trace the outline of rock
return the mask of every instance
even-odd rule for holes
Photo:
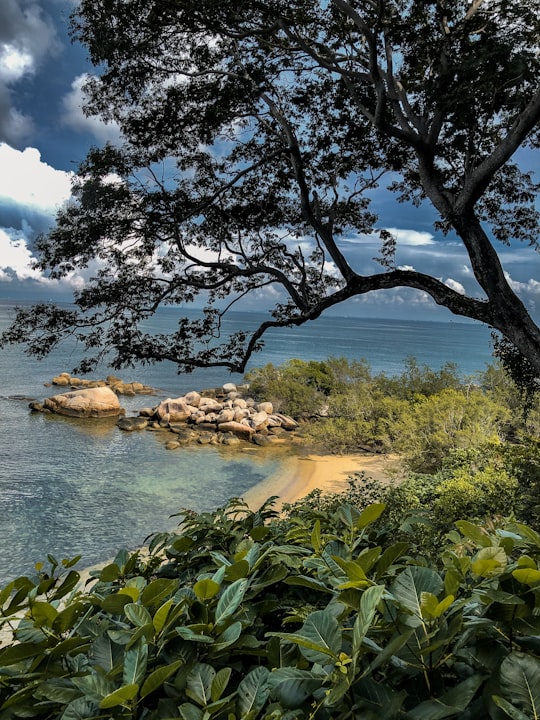
[[[207,431],[206,431],[199,433],[197,440],[198,443],[203,445],[212,443],[215,437],[215,434]]]
[[[186,402],[182,396],[181,398],[173,399],[169,398],[161,402],[155,410],[155,415],[161,423],[164,419],[168,422],[185,422],[191,415]]]
[[[249,421],[251,426],[255,431],[259,431],[267,427],[268,421],[268,416],[266,412],[262,411],[256,413],[249,417]]]
[[[192,406],[198,408],[201,400],[201,396],[198,392],[192,391],[184,395],[184,399],[187,405]]]
[[[145,408],[141,408],[139,411],[139,416],[144,417],[151,418],[154,416],[155,412],[154,408],[147,407]]]
[[[218,427],[219,431],[224,433],[231,432],[239,436],[250,440],[255,431],[251,427],[237,422],[231,421],[222,423]]]
[[[261,402],[256,405],[255,408],[258,412],[264,412],[268,415],[274,414],[273,413],[274,409],[273,408],[273,404],[270,402]]]
[[[222,444],[228,446],[236,446],[240,444],[241,440],[235,435],[231,433],[227,433],[223,435],[222,440]]]
[[[52,379],[52,384],[58,386],[69,386],[70,384],[70,378],[69,374],[65,373],[62,374],[58,376],[57,376]]]
[[[237,388],[236,384],[231,382],[232,383],[225,383],[222,387],[223,392],[226,394],[233,392],[237,392]]]
[[[252,441],[257,445],[263,447],[265,447],[271,444],[271,440],[270,439],[267,435],[262,435],[257,433],[253,435]]]
[[[61,415],[84,418],[93,417],[108,417],[121,415],[123,411],[120,406],[118,396],[107,386],[98,388],[77,390],[47,398],[43,404],[44,408]]]
[[[199,409],[204,411],[207,414],[211,412],[220,413],[223,408],[222,404],[218,402],[213,398],[201,397],[199,405]]]
[[[143,417],[124,417],[119,420],[117,424],[121,430],[130,432],[144,430],[148,425],[148,419]]]
[[[238,408],[244,409],[247,408],[247,403],[245,399],[243,398],[237,398],[233,400],[233,407]]]
[[[165,444],[165,448],[169,450],[173,450],[178,448],[180,447],[180,443],[176,441],[169,441]]]
[[[175,426],[170,428],[176,435],[175,440],[181,444],[184,445],[188,444],[194,441],[197,437],[197,433],[190,429],[186,425],[182,426]]]
[[[292,418],[288,416],[284,415],[280,413],[276,413],[272,416],[278,419],[282,427],[286,430],[294,430],[298,428],[299,424]]]
[[[235,410],[227,408],[224,408],[218,416],[216,421],[219,425],[219,423],[227,422],[231,421],[235,419]]]

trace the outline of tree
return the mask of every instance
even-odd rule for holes
[[[74,269],[96,268],[93,280],[77,293],[73,311],[45,305],[22,311],[2,340],[26,342],[30,352],[43,356],[66,334],[75,333],[96,356],[84,365],[85,370],[103,353],[113,351],[113,367],[136,361],[172,360],[182,369],[219,364],[240,372],[269,327],[301,325],[346,299],[369,292],[403,286],[423,291],[455,314],[478,320],[501,332],[540,374],[540,330],[508,282],[495,245],[518,240],[535,245],[540,220],[534,203],[538,188],[531,172],[517,164],[516,155],[522,147],[538,148],[540,112],[539,0],[270,0],[196,0],[83,0],[72,18],[74,36],[86,46],[100,75],[87,81],[87,112],[120,124],[124,145],[91,150],[79,170],[72,203],[58,214],[56,229],[38,242],[39,267],[58,279]],[[431,203],[438,213],[437,231],[456,234],[467,251],[480,296],[461,295],[437,278],[394,264],[395,238],[381,230],[380,271],[363,276],[347,260],[341,240],[348,232],[374,233],[377,219],[369,208],[369,195],[386,173],[400,201]],[[282,294],[270,316],[253,334],[241,333],[222,345],[218,339],[222,316],[236,301],[272,285]],[[175,334],[150,336],[141,324],[162,305],[184,305],[201,296],[207,301],[204,319],[194,322],[181,317]]]

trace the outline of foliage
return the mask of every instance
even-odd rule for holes
[[[243,720],[383,718],[474,718],[478,720],[534,717],[540,710],[539,586],[540,535],[525,525],[507,522],[491,528],[459,520],[431,563],[410,552],[408,542],[382,542],[377,528],[384,515],[384,504],[371,504],[361,511],[348,504],[276,520],[270,500],[256,513],[235,499],[214,513],[185,513],[180,533],[153,537],[149,558],[121,551],[112,563],[94,573],[95,581],[87,590],[74,589],[79,574],[51,558],[51,570],[39,568],[36,577],[19,577],[0,591],[1,624],[12,627],[16,643],[0,648],[0,718],[181,718],[185,720]]]
[[[38,267],[56,280],[77,272],[92,278],[75,295],[71,309],[44,304],[20,310],[2,342],[25,342],[30,352],[42,357],[67,336],[75,335],[89,354],[81,367],[87,371],[107,352],[114,366],[169,360],[184,370],[217,364],[241,372],[269,328],[301,325],[354,296],[401,287],[422,291],[456,315],[473,318],[501,332],[540,374],[540,331],[511,285],[494,243],[526,242],[535,246],[539,227],[538,184],[525,162],[539,145],[540,102],[538,41],[540,0],[468,0],[417,2],[400,0],[354,3],[344,0],[226,0],[218,3],[207,0],[81,0],[72,16],[73,36],[85,46],[97,70],[86,81],[86,113],[117,124],[122,144],[91,149],[76,176],[72,201],[59,212],[55,229],[37,242]],[[440,266],[429,275],[398,263],[399,241],[369,208],[373,193],[384,181],[397,200],[416,207],[428,202],[435,218],[435,232],[462,244],[473,283],[470,296],[445,284]],[[240,300],[260,306],[261,296],[275,304],[260,327],[225,338],[224,314]],[[147,320],[162,306],[184,308],[197,300],[206,306],[202,319],[179,312],[178,330],[170,335],[149,333]],[[373,264],[373,250],[349,239],[369,236],[381,241],[380,253]]]

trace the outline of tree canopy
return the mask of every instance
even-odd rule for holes
[[[71,19],[74,37],[86,46],[99,74],[87,80],[87,111],[120,125],[123,145],[92,149],[79,169],[72,202],[58,213],[56,229],[38,241],[39,267],[59,279],[75,269],[93,271],[93,278],[76,295],[73,310],[46,305],[21,310],[2,341],[23,341],[36,356],[45,354],[68,333],[83,340],[89,353],[86,369],[104,352],[113,352],[112,365],[169,359],[182,369],[219,364],[240,372],[270,326],[301,325],[348,298],[378,290],[408,286],[425,292],[453,313],[482,321],[502,333],[540,374],[540,330],[507,279],[496,247],[518,240],[536,246],[540,218],[534,203],[539,185],[515,156],[522,147],[538,148],[540,137],[540,0],[272,0],[266,3],[255,0],[83,0]],[[437,213],[436,232],[456,234],[466,250],[478,287],[477,297],[459,293],[436,277],[395,264],[395,237],[380,227],[369,203],[370,191],[385,181],[402,202],[431,202]],[[221,318],[237,301],[272,288],[278,301],[267,319],[253,334],[241,333],[223,344],[219,338]],[[149,335],[143,323],[162,305],[184,306],[203,297],[206,307],[204,318],[193,322],[179,313],[178,331],[170,335]],[[364,275],[348,260],[342,240],[350,233],[380,234],[379,270]]]

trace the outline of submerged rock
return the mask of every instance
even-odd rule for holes
[[[92,418],[120,416],[123,412],[117,396],[108,386],[94,388],[87,388],[56,395],[46,399],[43,404],[43,410],[72,417]]]

